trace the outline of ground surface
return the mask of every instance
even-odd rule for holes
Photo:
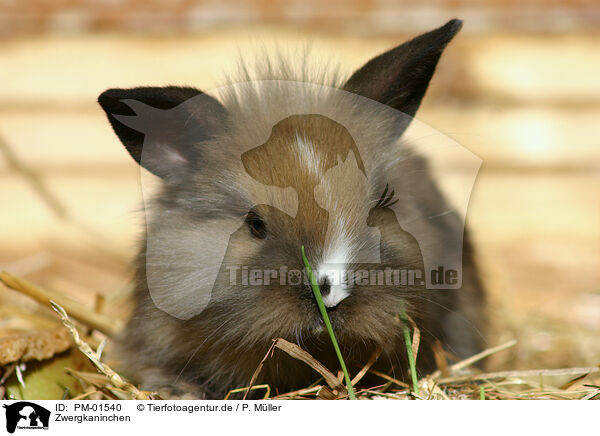
[[[444,56],[430,93],[420,111],[420,119],[457,140],[482,158],[483,165],[471,199],[468,216],[492,298],[492,319],[496,327],[489,346],[514,337],[519,341],[516,347],[493,358],[491,368],[527,368],[595,365],[600,363],[600,129],[600,78],[599,37],[571,36],[513,36],[459,37]],[[136,210],[141,200],[138,170],[114,136],[94,99],[106,88],[142,85],[186,84],[208,89],[216,84],[220,73],[234,65],[239,45],[244,53],[250,41],[280,41],[284,45],[312,39],[316,54],[334,53],[348,71],[405,37],[368,39],[301,34],[283,29],[269,32],[259,29],[229,29],[193,37],[128,37],[116,35],[35,37],[0,41],[0,135],[18,159],[38,174],[76,225],[65,224],[32,187],[32,183],[10,165],[5,152],[0,153],[0,268],[61,292],[92,306],[97,293],[108,297],[106,310],[124,315],[111,305],[116,293],[126,292],[130,276],[126,261],[132,256],[141,225]],[[0,331],[28,328],[28,323],[7,308],[27,300],[0,285]],[[28,313],[43,313],[35,303],[25,303]]]

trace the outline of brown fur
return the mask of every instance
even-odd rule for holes
[[[371,61],[344,83],[335,81],[324,87],[270,86],[247,82],[222,89],[204,103],[203,118],[188,117],[207,134],[193,144],[172,140],[155,160],[142,161],[139,138],[111,118],[127,110],[117,102],[133,91],[110,90],[99,99],[116,131],[138,162],[165,180],[163,190],[148,204],[148,236],[153,238],[162,253],[149,264],[161,273],[148,270],[146,238],[136,261],[136,310],[121,340],[125,368],[148,389],[168,388],[177,394],[185,392],[201,398],[222,398],[229,389],[246,386],[274,338],[280,337],[299,344],[333,371],[339,366],[309,286],[272,283],[255,286],[229,283],[229,267],[242,266],[260,269],[303,269],[299,246],[304,246],[313,266],[325,260],[328,248],[340,237],[350,249],[349,267],[368,270],[372,266],[351,256],[356,252],[381,255],[380,271],[387,267],[423,269],[422,247],[380,198],[391,189],[403,210],[419,212],[431,241],[446,241],[449,235],[462,235],[463,224],[449,206],[429,174],[427,165],[405,142],[394,142],[411,120],[399,112],[397,116],[381,110],[382,104],[413,116],[444,46],[460,28],[454,21]],[[401,287],[374,285],[352,286],[350,295],[330,310],[330,318],[350,371],[355,373],[378,348],[384,350],[375,367],[402,379],[407,377],[407,363],[399,313],[405,307],[423,333],[417,364],[422,374],[434,369],[432,345],[438,339],[448,351],[464,357],[481,349],[484,299],[469,240],[464,236],[463,283],[461,290],[429,291],[423,284]],[[202,266],[212,254],[210,245],[199,246],[226,222],[238,222],[251,211],[266,224],[266,237],[257,238],[244,221],[229,238],[227,249],[206,309],[189,319],[179,319],[157,308],[148,287],[148,275],[171,294],[174,307],[185,305],[177,301],[179,291],[203,287]],[[312,369],[279,351],[266,362],[257,383],[268,383],[277,393],[309,385],[318,377]],[[274,198],[283,194],[268,187],[293,188],[297,198],[295,215],[273,206]],[[245,79],[295,79],[285,61]],[[200,91],[165,87],[162,108],[171,108]],[[165,167],[169,154],[176,153],[179,167]],[[293,201],[283,195],[279,203],[294,210]],[[150,105],[157,99],[153,90],[152,100],[136,94],[137,99]],[[407,63],[416,62],[423,74],[421,78]],[[382,240],[373,237],[368,228],[378,230]],[[444,244],[432,248],[444,256]],[[297,78],[310,81],[303,69]],[[348,94],[335,88],[343,88],[359,95]]]

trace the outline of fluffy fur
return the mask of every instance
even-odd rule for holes
[[[147,232],[136,261],[136,309],[121,341],[124,366],[147,389],[167,388],[178,394],[185,392],[200,398],[222,398],[229,389],[246,386],[274,338],[281,337],[300,345],[332,370],[339,366],[309,286],[273,283],[256,286],[230,283],[227,267],[245,266],[261,269],[303,269],[299,246],[304,245],[313,265],[332,264],[341,269],[369,267],[363,259],[381,258],[380,267],[423,269],[422,246],[402,227],[382,198],[394,191],[387,204],[397,200],[408,215],[422,216],[431,240],[446,240],[448,234],[462,235],[463,222],[452,212],[439,215],[440,210],[452,211],[430,176],[425,161],[415,154],[405,141],[397,141],[419,104],[443,48],[460,27],[454,22],[406,43],[390,55],[376,58],[348,79],[333,70],[311,69],[306,58],[292,64],[282,58],[259,60],[257,69],[242,65],[239,75],[207,97],[201,109],[190,114],[186,123],[200,128],[189,143],[185,134],[169,135],[143,160],[138,136],[130,127],[122,126],[117,115],[133,115],[120,101],[131,97],[155,108],[168,109],[202,92],[188,88],[109,90],[99,98],[117,134],[137,161],[164,180],[164,187],[149,204]],[[377,348],[383,351],[375,367],[403,379],[408,375],[399,313],[404,307],[421,328],[423,337],[418,359],[420,372],[430,371],[434,364],[432,346],[437,339],[446,349],[462,357],[479,351],[481,342],[483,295],[468,238],[464,239],[462,290],[428,291],[421,283],[402,288],[378,285],[339,287],[324,280],[324,294],[342,351],[351,370],[361,367]],[[223,263],[206,308],[188,319],[178,319],[155,307],[147,281],[171,294],[173,309],[186,310],[180,295],[207,287],[202,268],[212,257],[210,241],[226,223],[242,223],[230,237]],[[266,362],[257,383],[267,383],[280,392],[309,385],[318,377],[309,367],[278,351]],[[276,191],[272,187],[294,188],[296,203]],[[266,231],[258,237],[248,222],[259,218]],[[148,237],[157,251],[150,262],[147,251]],[[436,247],[442,259],[444,246]],[[295,216],[281,210],[296,210]]]

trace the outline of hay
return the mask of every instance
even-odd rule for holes
[[[99,372],[107,378],[111,385],[117,389],[131,394],[132,399],[144,400],[155,399],[156,395],[152,393],[148,393],[140,390],[133,385],[125,381],[122,377],[106,364],[101,361],[100,353],[92,349],[88,343],[81,338],[75,326],[63,308],[53,301],[50,301],[51,306],[59,315],[64,325],[69,331],[78,349],[92,362]]]
[[[600,399],[600,367],[576,367],[570,368],[506,371],[483,373],[471,367],[479,361],[514,346],[516,341],[512,340],[498,346],[487,349],[467,359],[447,366],[447,358],[440,346],[434,350],[440,369],[429,375],[418,379],[418,390],[388,374],[382,373],[372,368],[382,352],[377,350],[351,380],[353,388],[369,373],[381,379],[381,384],[356,390],[356,398],[360,400],[386,400],[481,399],[490,400],[513,399],[572,399],[583,400]],[[31,297],[45,306],[49,305],[55,310],[67,330],[57,334],[55,329],[27,333],[26,344],[45,343],[44,353],[29,355],[25,352],[17,352],[0,362],[0,396],[5,394],[4,383],[14,376],[23,361],[29,358],[51,359],[53,355],[66,349],[73,344],[93,364],[97,373],[67,368],[65,372],[82,386],[81,392],[73,392],[70,399],[161,399],[156,393],[143,391],[129,382],[102,360],[103,340],[95,351],[90,344],[99,340],[89,337],[84,337],[71,319],[69,311],[81,323],[82,331],[98,330],[107,334],[109,339],[122,327],[122,322],[106,317],[82,305],[74,303],[55,292],[50,292],[3,271],[0,280],[11,288]],[[302,348],[281,338],[274,338],[272,345],[258,366],[248,386],[235,388],[228,392],[224,399],[246,397],[250,391],[264,390],[263,398],[280,400],[299,399],[348,399],[348,392],[342,381],[342,377],[337,376]],[[314,369],[317,382],[305,388],[272,396],[273,388],[267,384],[254,385],[265,362],[272,357],[275,347]],[[413,324],[412,352],[418,357],[418,331]],[[66,334],[71,336],[72,340],[66,341]],[[66,304],[65,308],[54,299]],[[56,341],[50,339],[54,333]]]
[[[3,270],[0,274],[0,279],[7,287],[29,296],[39,302],[46,306],[53,300],[58,302],[57,304],[66,308],[73,317],[91,328],[96,329],[110,336],[118,332],[122,327],[122,323],[93,311],[78,303],[68,300],[57,293],[51,292],[40,287],[36,286],[28,281],[10,274]]]

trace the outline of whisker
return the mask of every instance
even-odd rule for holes
[[[221,328],[229,321],[225,321],[220,325],[218,329],[216,329],[203,340],[194,350],[189,358],[186,362],[185,364],[178,374],[174,382],[175,385],[179,380],[183,373],[197,353],[207,340],[217,332],[221,330]]]

